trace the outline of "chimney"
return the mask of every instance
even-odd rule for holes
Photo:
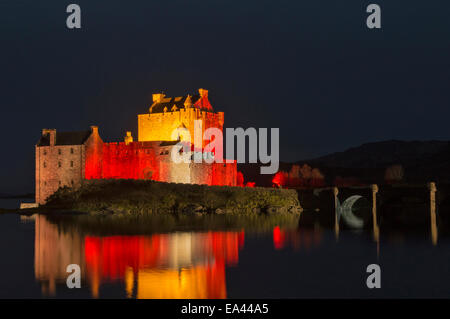
[[[50,146],[54,146],[56,143],[56,129],[43,129],[42,131],[42,135],[48,135],[49,137],[49,144]]]
[[[152,94],[153,102],[156,103],[161,103],[163,98],[165,97],[165,94],[161,93],[156,93],[158,94]]]
[[[201,98],[206,97],[208,97],[208,90],[201,88],[198,90],[201,97]]]
[[[127,146],[129,143],[133,142],[133,138],[131,132],[132,131],[126,131],[126,136],[124,137],[124,141]]]
[[[98,135],[98,126],[95,126],[94,125],[90,126],[90,127],[92,134]]]

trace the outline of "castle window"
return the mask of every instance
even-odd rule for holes
[[[71,179],[71,184],[74,185],[74,181],[72,180]]]
[[[43,165],[43,167],[46,168],[46,162],[44,160]]]
[[[61,185],[61,181],[57,182],[60,184],[58,185]]]
[[[58,167],[61,167],[61,162],[58,162]]]
[[[43,152],[43,155],[46,155],[47,153],[45,149]]]
[[[74,149],[72,147],[70,150],[71,155],[72,154],[74,154]]]
[[[58,154],[61,155],[61,149],[58,149]]]
[[[70,161],[70,166],[73,167],[73,161]]]
[[[44,185],[47,185],[47,183],[48,182],[44,181]]]

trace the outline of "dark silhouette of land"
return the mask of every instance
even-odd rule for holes
[[[386,182],[386,169],[394,165],[403,167],[403,176],[400,182],[411,183],[422,183],[433,181],[440,183],[450,183],[450,141],[406,141],[390,140],[379,142],[367,143],[363,145],[317,158],[290,163],[280,163],[280,170],[288,172],[293,165],[307,165],[319,169],[324,176],[326,185],[334,185],[338,181],[346,180],[359,184],[377,183],[381,184]],[[259,164],[238,164],[238,170],[243,172],[245,181],[253,181],[259,186],[268,186],[272,184],[273,175],[259,175]]]

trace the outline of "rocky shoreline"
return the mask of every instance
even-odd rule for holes
[[[296,190],[255,187],[257,188],[182,184],[169,183],[141,180],[89,180],[78,189],[62,188],[49,198],[47,204],[38,209],[58,211],[58,210],[82,212],[92,214],[137,214],[141,215],[156,214],[210,215],[239,214],[255,215],[264,214],[268,215],[287,214],[299,215],[302,210]]]

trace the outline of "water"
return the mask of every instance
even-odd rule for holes
[[[230,220],[225,217],[197,217],[193,220],[156,219],[134,220],[72,216],[59,217],[39,215],[24,217],[13,214],[2,214],[0,218],[0,298],[301,298],[370,298],[374,297],[393,298],[450,298],[450,239],[441,232],[437,239],[433,239],[428,229],[419,229],[414,232],[397,231],[381,232],[378,242],[370,229],[358,232],[342,229],[338,231],[316,224],[304,228],[298,220],[248,219]],[[375,263],[381,266],[381,289],[368,289],[366,285],[366,266]],[[66,267],[70,264],[77,264],[81,267],[82,289],[69,289],[66,285],[67,274]]]

